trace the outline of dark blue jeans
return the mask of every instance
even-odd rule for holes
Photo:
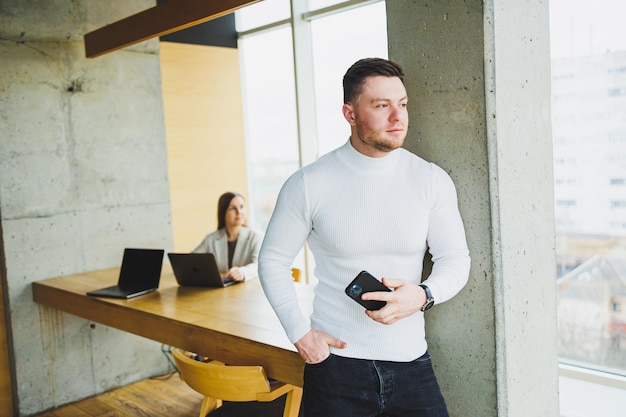
[[[433,371],[430,357],[428,353],[411,362],[395,362],[346,358],[332,355],[320,364],[305,365],[303,401],[301,410],[303,417],[449,417],[446,405]]]

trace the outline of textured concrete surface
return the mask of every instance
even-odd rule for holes
[[[151,1],[76,2],[68,1],[39,2],[37,8],[19,1],[0,1],[0,191],[0,214],[2,221],[4,256],[6,260],[10,317],[15,357],[20,415],[27,415],[163,372],[169,366],[157,343],[36,305],[32,300],[31,281],[120,265],[124,247],[151,247],[172,249],[167,165],[157,40],[150,41],[92,60],[85,59],[82,38],[85,32],[154,5]]]

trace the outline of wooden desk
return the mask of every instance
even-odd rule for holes
[[[286,336],[276,316],[265,297],[259,281],[255,280],[221,289],[185,288],[178,286],[168,265],[165,265],[158,291],[129,300],[123,300],[91,297],[86,295],[87,291],[116,284],[120,268],[110,269],[54,278],[32,283],[33,299],[37,303],[169,345],[192,351],[234,365],[262,365],[270,376],[278,380],[301,386],[304,362]],[[304,314],[311,314],[313,291],[309,285],[295,283]]]

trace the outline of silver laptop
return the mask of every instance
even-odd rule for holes
[[[224,287],[241,282],[228,278],[223,278],[219,272],[215,258],[212,253],[168,253],[168,257],[178,284],[182,286],[211,287],[217,288]]]
[[[101,297],[129,299],[135,297],[158,290],[163,262],[164,249],[148,249],[126,248],[123,255],[122,263],[118,280],[118,284],[100,289],[87,292],[87,295]]]

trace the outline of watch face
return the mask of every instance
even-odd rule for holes
[[[422,311],[426,311],[430,309],[434,304],[434,300],[430,299],[422,308]]]

